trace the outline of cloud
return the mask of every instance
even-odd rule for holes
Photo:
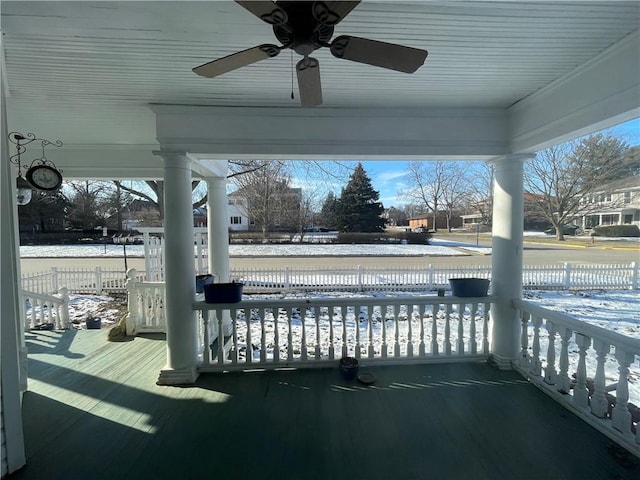
[[[396,179],[406,176],[407,172],[403,170],[404,171],[385,171],[378,173],[375,177],[375,179],[381,182],[389,182]]]

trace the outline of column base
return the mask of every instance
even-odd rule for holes
[[[174,369],[166,367],[161,370],[158,379],[156,383],[157,385],[176,386],[193,385],[198,378],[199,374],[195,366],[194,367],[182,369]]]
[[[488,363],[492,366],[500,370],[513,370],[513,362],[515,359],[495,354],[491,354],[489,358]]]

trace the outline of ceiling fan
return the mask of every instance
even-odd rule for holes
[[[273,32],[282,45],[264,44],[223,57],[193,68],[193,72],[201,76],[212,78],[268,58],[276,57],[282,50],[289,48],[304,57],[296,64],[297,77],[302,107],[311,107],[322,104],[322,92],[318,60],[310,56],[317,48],[327,47],[335,57],[380,67],[406,73],[413,73],[424,64],[428,51],[359,37],[343,35],[337,37],[331,41],[335,26],[342,21],[361,1],[237,1],[235,2],[265,22],[273,26]]]

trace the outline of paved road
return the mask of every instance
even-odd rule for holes
[[[263,267],[289,267],[311,266],[334,267],[353,267],[359,265],[371,267],[404,266],[455,265],[491,265],[491,256],[466,251],[467,256],[434,257],[419,256],[415,257],[271,257],[267,258],[245,257],[232,257],[229,262],[232,269]],[[524,263],[528,265],[553,265],[564,262],[577,263],[620,264],[640,261],[640,245],[636,244],[630,248],[607,242],[600,244],[585,246],[579,246],[533,243],[527,241],[524,245]],[[124,269],[124,262],[122,258],[113,257],[109,258],[25,258],[20,261],[23,274],[49,270],[53,266],[69,268],[94,268],[98,266],[107,269],[120,268]],[[128,258],[128,267],[144,270],[144,260],[140,258]],[[489,246],[490,239],[480,238],[479,246]],[[471,239],[467,237],[464,241],[475,243],[475,238]]]

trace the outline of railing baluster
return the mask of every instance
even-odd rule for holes
[[[292,330],[293,328],[292,324],[295,307],[292,307],[286,311],[287,315],[288,330],[287,335],[287,357],[288,361],[293,361],[293,334]]]
[[[274,326],[273,329],[274,333],[273,346],[273,362],[277,364],[280,360],[280,343],[279,339],[280,335],[279,324],[279,309],[275,307],[271,309],[273,318],[273,322]]]
[[[266,308],[259,309],[260,315],[260,358],[260,362],[264,364],[267,360],[266,336],[265,325]],[[222,336],[222,329],[220,332],[220,336]]]
[[[209,317],[211,314],[210,310],[201,310],[197,312],[201,318],[201,321],[203,325],[203,363],[207,365],[211,363],[210,337],[209,324]]]
[[[528,352],[528,323],[530,316],[529,312],[524,312],[520,311],[521,325],[521,339],[520,337],[521,348],[519,356],[518,363],[522,369],[529,372],[530,366],[530,358]]]
[[[432,321],[431,330],[431,351],[432,355],[438,355],[439,353],[438,339],[437,338],[438,332],[438,328],[437,321],[441,311],[441,304],[431,305],[431,323]]]
[[[367,306],[368,326],[368,358],[370,359],[374,358],[375,351],[374,350],[373,326],[373,321],[374,309],[372,305]]]
[[[591,399],[591,412],[596,416],[602,418],[606,417],[608,410],[608,401],[606,397],[605,366],[606,357],[610,351],[610,343],[594,338],[593,345],[596,352],[596,372],[594,380],[594,392]]]
[[[489,355],[489,320],[490,304],[486,301],[483,305],[483,346],[482,350],[484,355]]]
[[[589,392],[586,383],[587,379],[586,366],[586,352],[591,344],[591,338],[582,334],[576,333],[576,343],[579,349],[579,358],[576,376],[576,383],[574,387],[573,401],[577,406],[585,408],[588,407],[588,398]]]
[[[426,348],[424,338],[425,331],[424,330],[424,320],[426,308],[425,304],[418,305],[419,330],[420,341],[419,346],[419,356],[423,358],[426,354]]]
[[[340,310],[341,310],[342,332],[343,330],[342,337],[342,358],[346,357],[348,356],[347,333],[347,306],[343,305]]]
[[[615,357],[619,365],[619,376],[616,391],[616,403],[611,416],[613,427],[617,430],[625,434],[631,432],[631,422],[632,416],[628,408],[629,393],[628,388],[628,377],[630,364],[634,361],[635,356],[632,352],[627,352],[617,347]]]
[[[222,310],[217,309],[213,311],[214,315],[214,319],[217,320],[217,344],[218,348],[217,355],[218,364],[222,365],[225,363],[224,354],[224,333],[223,318],[223,314]]]
[[[398,310],[395,306],[391,306],[393,319],[394,319],[394,357],[400,357],[400,353],[399,330],[400,330],[399,325],[399,319]]]
[[[387,311],[386,306],[380,306],[381,316],[382,341],[381,352],[381,358],[387,358],[388,356],[387,329]]]
[[[330,361],[335,359],[335,342],[334,325],[335,309],[330,303],[327,307],[327,316],[329,324],[329,346],[328,353]]]
[[[407,313],[407,344],[406,355],[409,359],[413,357],[413,338],[412,333],[413,311],[413,305],[407,303],[406,307]]]
[[[464,354],[464,315],[466,307],[466,304],[462,303],[458,303],[458,318],[457,333],[456,354],[460,355]]]
[[[246,342],[245,359],[245,363],[252,364],[253,362],[253,350],[251,330],[251,326],[253,313],[253,309],[245,309],[245,315],[246,331],[245,336]]]
[[[536,315],[532,317],[533,328],[532,357],[531,368],[530,373],[534,376],[541,376],[542,372],[542,363],[540,359],[540,328],[542,324],[542,318]]]
[[[551,321],[547,320],[546,325],[548,333],[547,365],[545,369],[545,376],[544,380],[546,384],[555,385],[556,381],[557,372],[555,366],[555,341],[556,327]]]
[[[314,314],[313,316],[316,328],[315,355],[316,360],[321,360],[321,341],[320,318],[320,307],[312,307]]]
[[[446,356],[450,356],[452,351],[451,338],[451,332],[450,319],[452,312],[452,307],[451,303],[446,305],[445,322],[445,329],[444,336],[445,334],[444,343],[444,353]]]
[[[306,326],[306,310],[304,306],[298,306],[301,325],[301,361],[307,361],[308,357],[307,345]]]
[[[557,380],[557,390],[564,394],[568,394],[570,391],[570,387],[571,381],[568,375],[568,367],[569,363],[568,354],[568,343],[573,333],[571,329],[564,328],[560,330],[561,338],[561,352],[559,361],[560,371]]]
[[[476,314],[478,311],[478,304],[474,302],[471,306],[470,325],[470,331],[469,335],[470,339],[470,352],[473,356],[477,354],[477,340],[476,335],[477,337],[476,320]]]
[[[239,363],[238,335],[237,330],[239,310],[233,310],[232,325],[232,346],[233,354],[230,358],[231,362],[235,364]]]

